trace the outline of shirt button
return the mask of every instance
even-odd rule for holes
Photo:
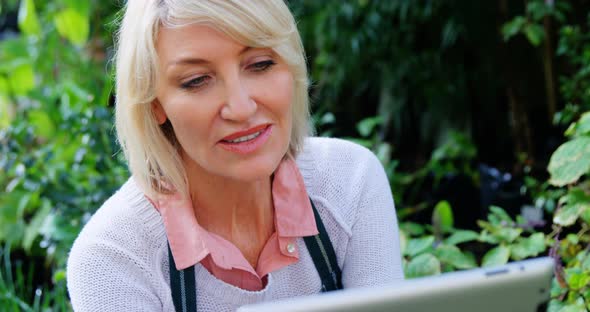
[[[294,253],[296,249],[295,244],[293,243],[289,243],[287,246],[287,252],[290,253]]]

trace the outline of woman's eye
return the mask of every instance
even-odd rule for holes
[[[210,77],[208,76],[201,76],[196,78],[195,78],[181,84],[181,87],[184,89],[196,89],[206,84]]]
[[[260,72],[265,71],[269,69],[274,65],[277,64],[272,60],[266,60],[264,61],[256,62],[249,66],[250,69],[256,72]]]

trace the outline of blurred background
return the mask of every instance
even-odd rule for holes
[[[317,135],[347,138],[373,150],[384,165],[394,194],[400,223],[406,275],[410,278],[481,266],[489,266],[550,253],[563,264],[556,273],[549,311],[584,311],[589,305],[590,262],[587,247],[590,240],[590,189],[584,177],[590,169],[590,116],[584,114],[590,106],[590,0],[469,1],[383,0],[290,0],[306,49],[311,79],[312,113]],[[65,278],[66,256],[76,235],[98,207],[127,179],[129,174],[115,138],[113,122],[113,36],[124,0],[0,0],[0,311],[70,311]]]

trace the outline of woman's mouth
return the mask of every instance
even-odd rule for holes
[[[219,141],[221,147],[228,151],[240,154],[247,154],[257,151],[268,139],[272,131],[272,125],[266,124],[243,131],[237,132],[226,137]]]
[[[243,136],[233,140],[223,140],[224,142],[233,143],[239,143],[249,141],[258,137],[264,130],[265,129],[261,130],[252,134]]]

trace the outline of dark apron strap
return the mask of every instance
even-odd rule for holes
[[[196,312],[197,307],[196,302],[196,291],[194,265],[182,270],[177,270],[175,264],[169,244],[168,245],[170,280],[173,301],[176,312]]]
[[[341,271],[337,263],[336,255],[327,232],[314,204],[310,199],[315,219],[319,234],[314,236],[304,237],[304,241],[322,281],[322,292],[334,290],[342,289],[341,275]],[[196,295],[196,286],[194,265],[183,270],[177,270],[175,264],[169,244],[168,246],[170,281],[173,300],[176,312],[196,312],[197,308]]]
[[[314,204],[310,199],[319,234],[314,236],[304,237],[304,240],[313,261],[322,281],[322,292],[342,289],[343,288],[341,280],[341,271],[338,265],[336,255],[332,244],[324,225]]]

